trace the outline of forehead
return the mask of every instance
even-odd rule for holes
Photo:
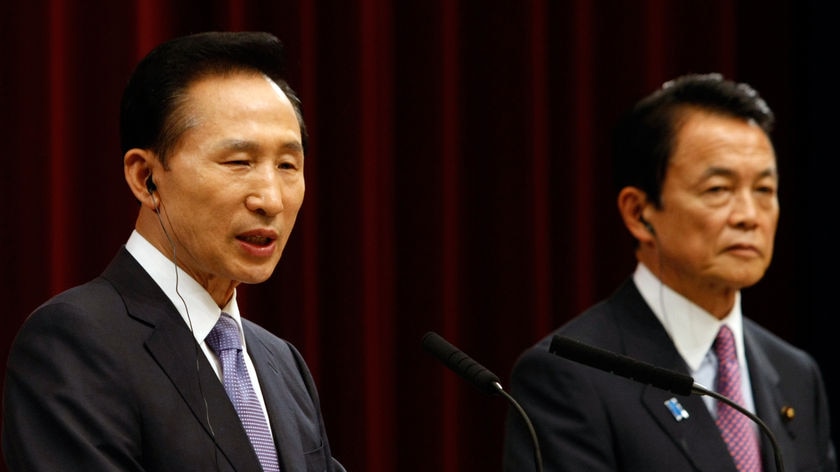
[[[292,145],[302,147],[301,129],[295,108],[288,97],[275,82],[259,72],[244,71],[209,74],[199,77],[189,84],[182,96],[179,104],[170,117],[170,131],[173,136],[177,136],[173,149],[173,155],[190,146],[210,146],[214,143],[233,140],[258,142],[276,147]]]
[[[278,101],[285,105],[291,106],[291,102],[286,95],[276,83],[265,75],[256,71],[243,70],[205,74],[194,79],[185,89],[185,99],[188,104],[218,105],[227,110],[228,105],[250,102],[259,105],[260,100],[269,99],[272,105]]]
[[[771,141],[765,132],[756,124],[748,120],[702,111],[693,111],[686,114],[675,135],[675,140],[667,174],[680,173],[707,173],[709,168],[723,169],[733,173],[748,173],[755,172],[765,174],[769,171],[775,176],[776,170],[776,157]]]
[[[187,129],[216,122],[224,126],[243,126],[249,123],[273,123],[299,127],[296,110],[286,93],[272,80],[261,73],[248,71],[238,71],[230,73],[207,75],[193,81],[186,89],[180,109],[180,114]]]

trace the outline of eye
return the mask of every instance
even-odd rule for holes
[[[722,185],[717,185],[709,187],[705,190],[705,193],[712,194],[719,194],[727,191],[730,190],[730,187]]]
[[[763,194],[772,195],[776,193],[776,189],[775,186],[765,185],[767,186],[760,186],[756,189],[757,191],[758,192]]]
[[[291,154],[287,154],[279,158],[276,163],[277,169],[287,171],[299,171],[302,167],[302,157]]]

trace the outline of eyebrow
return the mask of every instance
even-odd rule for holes
[[[216,145],[215,148],[219,150],[228,150],[248,152],[254,153],[260,149],[261,145],[253,141],[238,139],[225,139]],[[296,153],[302,153],[303,151],[302,143],[295,141],[290,141],[282,144],[280,149],[284,151]]]
[[[721,167],[713,166],[704,171],[703,175],[703,179],[715,176],[733,177],[735,173],[732,169]],[[778,177],[777,171],[775,167],[768,167],[759,174],[758,178],[774,177]]]

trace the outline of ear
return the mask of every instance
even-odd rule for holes
[[[158,200],[156,196],[152,195],[147,188],[147,179],[154,174],[160,174],[163,172],[154,172],[154,170],[161,167],[156,155],[152,151],[144,149],[134,148],[127,151],[124,157],[124,172],[126,181],[131,191],[139,202],[144,206],[152,210],[156,209],[158,204]]]
[[[645,213],[645,209],[652,204],[648,201],[646,193],[640,189],[635,187],[625,187],[619,193],[617,201],[619,212],[625,225],[632,235],[641,243],[649,242],[654,240],[654,236],[646,224],[647,219]]]

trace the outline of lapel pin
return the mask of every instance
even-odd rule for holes
[[[664,402],[664,404],[678,422],[683,420],[689,418],[689,414],[682,406],[676,398],[672,397],[672,398]]]
[[[794,419],[795,415],[795,411],[793,407],[787,406],[783,406],[780,411],[781,417],[785,422],[790,422]]]

